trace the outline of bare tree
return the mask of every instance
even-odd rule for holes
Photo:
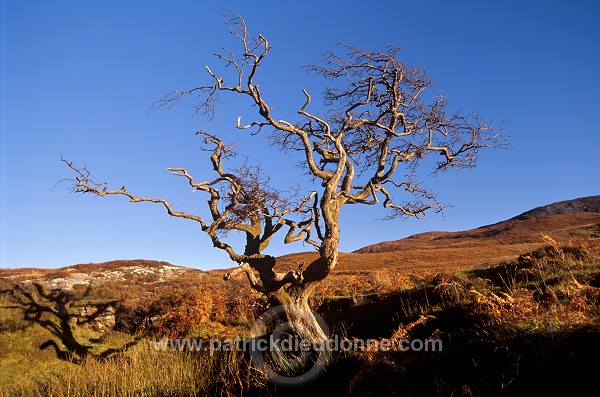
[[[258,78],[260,67],[271,50],[269,42],[261,35],[254,37],[249,34],[244,20],[238,14],[231,14],[226,23],[240,45],[238,52],[225,48],[215,56],[234,74],[230,80],[206,68],[210,83],[187,90],[171,92],[155,104],[156,108],[173,106],[182,97],[191,94],[197,95],[196,112],[213,118],[216,105],[224,94],[248,97],[257,111],[256,118],[244,125],[238,117],[237,128],[255,134],[264,133],[275,147],[300,154],[302,167],[313,179],[318,189],[303,196],[297,191],[289,193],[273,189],[265,176],[250,166],[231,171],[224,170],[222,160],[233,153],[218,137],[200,131],[206,142],[213,145],[211,160],[217,176],[215,180],[198,182],[183,168],[169,168],[174,175],[185,178],[192,187],[209,195],[210,220],[174,210],[166,200],[135,196],[125,189],[107,190],[105,185],[93,183],[86,169],[64,160],[78,174],[71,180],[73,191],[101,196],[112,194],[128,196],[131,202],[150,202],[162,204],[170,215],[195,220],[211,238],[215,247],[225,250],[233,261],[241,264],[225,278],[244,272],[254,289],[297,309],[290,309],[291,320],[301,323],[318,335],[318,327],[309,313],[309,297],[318,283],[330,274],[337,264],[340,238],[340,209],[347,204],[382,205],[389,210],[387,218],[408,217],[423,218],[428,210],[439,211],[443,208],[436,196],[421,185],[419,181],[440,171],[475,167],[480,149],[500,147],[503,143],[500,133],[476,113],[468,114],[448,110],[448,99],[441,94],[426,102],[423,94],[433,83],[423,68],[408,66],[398,59],[399,47],[389,45],[382,51],[370,51],[343,44],[320,58],[320,63],[305,67],[308,71],[329,81],[323,96],[325,112],[311,111],[312,96],[302,89],[305,99],[298,107],[299,120],[286,120],[277,115],[259,87]],[[276,258],[261,253],[280,229],[286,230],[285,243],[302,240],[318,249],[319,257],[308,265],[286,273],[275,273]],[[245,253],[238,253],[223,241],[221,232],[231,230],[246,233]],[[432,166],[428,173],[423,173],[422,168]],[[395,195],[402,195],[402,201],[394,200]]]

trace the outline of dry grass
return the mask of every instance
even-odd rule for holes
[[[210,291],[198,286],[193,290],[172,288],[169,293],[150,304],[152,311],[141,309],[142,303],[137,301],[139,311],[135,313],[143,322],[151,312],[156,319],[154,326],[138,329],[137,342],[132,344],[132,335],[116,331],[107,333],[95,332],[72,323],[69,327],[74,339],[72,344],[87,349],[71,350],[67,344],[70,340],[60,317],[49,310],[58,310],[60,304],[41,294],[32,295],[36,305],[30,306],[24,296],[8,288],[13,284],[3,284],[4,293],[0,294],[0,344],[4,347],[0,353],[0,396],[159,396],[238,395],[252,389],[260,389],[265,382],[259,373],[251,369],[248,358],[241,352],[215,352],[214,356],[206,352],[155,351],[150,342],[152,334],[176,337],[195,335],[199,329],[206,330],[212,322],[214,334],[221,337],[232,336],[240,327],[231,320],[250,301],[240,302],[247,296],[239,295],[232,297],[237,291]],[[56,349],[42,348],[49,340],[54,341]],[[40,307],[44,308],[40,316],[27,314]],[[26,288],[24,293],[29,293],[34,288]]]
[[[340,357],[329,370],[339,378],[328,375],[313,387],[325,387],[330,395],[370,395],[415,395],[420,393],[444,395],[500,395],[515,390],[539,391],[513,370],[523,357],[546,371],[546,362],[558,367],[570,365],[587,375],[590,370],[583,364],[553,361],[562,345],[568,346],[568,353],[580,357],[585,354],[585,343],[600,334],[600,241],[594,238],[559,241],[545,234],[542,247],[538,245],[508,261],[492,266],[477,266],[459,271],[440,264],[400,271],[401,261],[395,267],[372,264],[365,268],[339,270],[318,288],[314,301],[331,328],[349,337],[402,339],[419,338],[441,338],[447,351],[426,355],[407,353],[361,352]],[[0,342],[4,348],[0,355],[0,395],[45,396],[134,396],[267,395],[274,392],[251,367],[247,356],[232,351],[213,356],[204,353],[155,352],[148,342],[153,337],[227,338],[246,333],[256,315],[264,310],[266,302],[240,279],[223,283],[220,271],[207,273],[194,273],[183,278],[161,282],[136,278],[127,282],[127,289],[117,282],[73,290],[76,300],[70,310],[117,299],[118,330],[104,334],[72,324],[74,338],[83,346],[91,346],[90,354],[82,357],[72,354],[73,362],[59,358],[52,349],[39,349],[47,340],[56,338],[51,324],[61,326],[56,316],[46,313],[36,320],[26,319],[24,306],[6,294],[0,294]],[[348,254],[353,257],[378,257],[395,258],[388,253]],[[127,349],[118,349],[132,340],[134,334],[141,342]],[[500,364],[499,351],[508,353]],[[114,350],[114,354],[103,356],[102,352]],[[60,350],[68,349],[57,339]]]
[[[360,367],[350,383],[350,394],[367,396],[374,389],[380,394],[401,395],[486,395],[577,394],[593,385],[598,368],[597,357],[600,335],[600,245],[597,239],[588,239],[560,244],[546,234],[544,246],[521,256],[517,261],[462,273],[439,273],[411,289],[412,295],[403,292],[401,301],[404,317],[391,333],[392,339],[441,338],[444,342],[444,353],[426,355],[371,352],[359,355]],[[555,383],[552,374],[564,382]],[[420,287],[425,292],[417,295]]]
[[[50,396],[63,397],[114,396],[171,396],[175,397],[208,395],[223,396],[239,395],[249,390],[259,388],[265,384],[265,379],[250,367],[249,360],[238,352],[223,352],[210,356],[206,353],[172,352],[156,352],[148,343],[125,353],[103,360],[92,357],[85,358],[81,363],[69,365],[43,383],[38,383],[36,387],[16,383],[4,386],[4,395],[17,396]]]

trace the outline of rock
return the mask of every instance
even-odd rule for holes
[[[107,306],[101,313],[96,315],[92,324],[92,330],[100,332],[107,332],[113,329],[116,325],[115,310],[113,306]]]

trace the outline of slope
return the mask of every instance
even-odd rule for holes
[[[336,273],[372,271],[376,269],[396,269],[411,273],[443,271],[467,267],[475,267],[514,259],[522,253],[533,250],[544,244],[541,233],[548,235],[560,243],[586,238],[600,238],[600,196],[594,196],[561,202],[537,208],[505,221],[471,230],[456,232],[429,232],[415,235],[399,240],[382,242],[359,249],[351,253],[342,253]],[[299,263],[308,262],[316,258],[316,253],[299,253],[279,257],[280,267],[285,268],[293,267]]]

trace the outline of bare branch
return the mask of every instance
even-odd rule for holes
[[[71,191],[77,193],[90,193],[97,196],[116,195],[122,195],[128,197],[131,202],[146,202],[159,203],[163,205],[167,211],[169,215],[192,220],[199,222],[202,228],[206,227],[205,221],[201,218],[195,215],[189,214],[184,212],[174,211],[169,203],[165,200],[146,197],[137,197],[126,190],[125,186],[115,190],[108,190],[105,182],[101,183],[97,183],[90,179],[91,175],[84,164],[81,168],[77,168],[74,163],[63,158],[60,159],[79,176],[72,178],[64,179],[60,182],[67,181],[72,182]]]

